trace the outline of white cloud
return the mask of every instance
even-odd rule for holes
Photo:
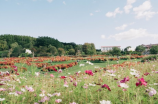
[[[122,24],[124,25],[114,28],[117,30],[124,30],[127,26],[127,24]]]
[[[127,0],[127,4],[129,5],[135,3],[137,1],[135,0]]]
[[[131,5],[137,1],[135,0],[127,0],[127,4],[124,8],[125,13],[129,13],[131,8],[134,7]]]
[[[114,12],[110,12],[106,13],[106,16],[109,17],[115,17],[117,13],[118,14],[122,14],[123,12],[124,11],[120,11],[119,8],[116,8]]]
[[[105,35],[101,35],[101,38],[104,39],[105,39]]]
[[[67,2],[63,1],[63,4],[66,5],[66,3]]]
[[[127,31],[123,32],[113,35],[109,36],[109,38],[114,38],[114,39],[119,41],[122,40],[129,40],[139,38],[145,37],[149,37],[154,39],[158,39],[158,34],[149,34],[146,29],[139,28],[141,29],[131,29]]]
[[[54,0],[46,0],[50,3]]]
[[[150,2],[151,1],[145,1],[143,4],[137,7],[133,8],[134,13],[135,11],[136,16],[135,16],[137,19],[146,18],[146,20],[148,20],[153,17],[156,13],[156,12],[151,11],[152,6]]]
[[[90,12],[90,16],[93,16],[95,14],[91,13]]]

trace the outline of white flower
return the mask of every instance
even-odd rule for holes
[[[47,95],[50,97],[54,96],[53,95],[48,93]]]
[[[117,76],[114,74],[107,74],[110,76]]]
[[[154,85],[158,85],[158,83],[154,83]]]
[[[39,94],[39,96],[44,97],[46,95],[43,93],[41,94]]]
[[[0,101],[4,101],[6,99],[4,98],[0,98]]]
[[[81,71],[78,71],[79,74]]]
[[[130,69],[131,71],[136,72],[138,71],[134,69]]]
[[[27,91],[23,88],[21,88],[21,91],[25,92]]]
[[[38,76],[39,76],[40,73],[39,72],[35,72],[35,75]]]
[[[66,84],[64,84],[64,87],[68,87],[68,85]]]
[[[124,88],[128,88],[129,86],[128,85],[124,83],[120,83],[120,86]]]
[[[89,86],[95,86],[97,85],[93,84],[89,83]]]
[[[110,103],[112,102],[103,100],[99,102],[101,103],[99,104],[112,104]]]
[[[80,64],[80,68],[82,66],[85,66],[85,64]]]

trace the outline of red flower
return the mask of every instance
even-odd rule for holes
[[[65,79],[67,77],[65,76],[61,76],[61,79]]]
[[[100,87],[104,88],[106,87],[110,92],[111,90],[108,85],[105,84]]]
[[[146,76],[150,74],[147,72],[144,74]]]
[[[89,75],[93,76],[93,74],[92,70],[86,70],[85,73]]]
[[[126,77],[122,80],[121,79],[120,83],[125,83],[130,80],[128,76]]]
[[[147,84],[147,82],[143,79],[145,78],[141,78],[137,80],[139,81],[136,83],[136,86],[142,86],[142,85],[146,86]]]

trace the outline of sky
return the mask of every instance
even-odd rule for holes
[[[77,44],[83,44],[87,42],[90,43],[94,43],[96,48],[99,49],[103,46],[121,46],[121,49],[126,48],[124,47],[130,46],[134,48],[139,45],[144,44],[154,44],[158,43],[158,0],[0,0],[0,34],[9,34],[30,36],[35,37],[42,36],[46,36],[51,37],[57,39],[62,42],[74,42]]]

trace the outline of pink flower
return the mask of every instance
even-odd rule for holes
[[[75,82],[72,84],[76,87],[77,86],[77,82]]]
[[[5,88],[0,88],[0,91],[5,91]]]
[[[104,88],[106,87],[110,92],[111,90],[108,85],[105,84],[100,87]]]
[[[54,78],[54,75],[52,74],[50,74],[50,77]]]
[[[49,101],[50,98],[46,96],[45,96],[38,102],[42,102]]]
[[[123,89],[123,91],[127,91],[127,89]]]
[[[150,87],[149,92],[149,96],[152,96],[156,94],[157,92],[155,89]]]
[[[23,93],[20,91],[16,91],[17,94],[21,95]]]
[[[147,84],[147,82],[143,79],[145,78],[141,78],[137,80],[139,81],[136,83],[136,86],[141,86],[139,85],[143,86],[142,85],[146,86]]]
[[[128,76],[126,77],[122,80],[121,79],[120,83],[125,83],[130,80]]]
[[[85,73],[89,75],[93,76],[93,74],[92,70],[86,70]]]
[[[56,99],[55,102],[58,103],[62,102],[62,100],[60,99]]]
[[[25,86],[26,89],[30,92],[34,92],[34,89],[31,87],[29,87]]]
[[[115,73],[116,71],[111,70],[107,70],[107,72],[111,73]]]
[[[59,68],[58,73],[62,73],[62,70],[60,69]]]

